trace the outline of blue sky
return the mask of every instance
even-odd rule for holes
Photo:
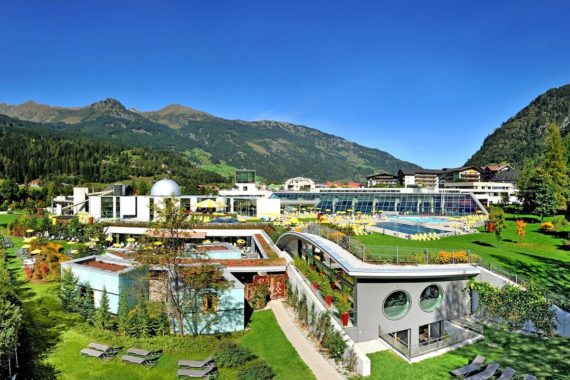
[[[570,83],[570,30],[567,19],[570,11],[569,1],[404,1],[266,1],[101,1],[7,1],[3,1],[0,28],[0,102],[20,103],[30,99],[53,105],[82,106],[107,97],[116,98],[128,107],[152,111],[172,102],[187,105],[222,117],[248,120],[271,119],[303,124],[385,151],[428,168],[459,166],[482,144],[483,138],[546,89]]]

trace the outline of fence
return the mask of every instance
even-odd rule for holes
[[[389,246],[369,246],[336,230],[317,224],[309,224],[303,227],[303,232],[314,234],[334,242],[365,262],[379,264],[447,264],[468,263],[480,266],[508,279],[518,285],[526,288],[530,281],[526,278],[503,268],[499,265],[484,260],[469,250],[407,247]],[[545,290],[545,297],[554,304],[565,310],[570,311],[570,298],[560,294]]]
[[[365,262],[379,264],[451,264],[466,263],[477,264],[480,259],[477,255],[472,254],[470,250],[464,250],[432,248],[390,246],[374,246],[366,245],[358,240],[330,228],[315,224],[309,224],[303,228],[304,232],[314,234],[330,240],[334,242]]]

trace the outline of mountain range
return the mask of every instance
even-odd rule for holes
[[[181,105],[169,105],[157,111],[145,112],[125,108],[119,101],[110,98],[84,107],[54,107],[30,101],[17,105],[0,104],[0,113],[13,118],[41,124],[44,128],[64,133],[80,134],[108,141],[115,141],[126,146],[178,152],[205,168],[229,175],[233,168],[255,169],[259,175],[269,181],[280,182],[289,177],[305,176],[318,180],[350,181],[363,180],[365,176],[382,171],[395,173],[401,168],[420,168],[415,164],[400,160],[388,153],[377,149],[365,147],[340,137],[322,132],[316,129],[284,122],[228,120]]]
[[[562,136],[568,136],[570,128],[570,85],[565,85],[558,88],[550,89],[533,100],[530,104],[504,123],[485,139],[480,149],[467,161],[465,165],[475,165],[480,166],[495,163],[508,162],[517,167],[521,167],[525,160],[536,160],[542,153],[547,126],[554,122],[559,126]]]

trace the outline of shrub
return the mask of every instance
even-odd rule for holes
[[[273,371],[265,361],[259,360],[246,366],[238,372],[237,377],[238,380],[266,380],[273,379],[275,375]]]
[[[450,252],[444,251],[440,251],[439,254],[439,260],[441,264],[458,263],[467,263],[469,262],[469,258],[468,254],[464,251]]]
[[[218,351],[214,354],[214,358],[216,362],[220,367],[233,368],[237,367],[241,365],[250,361],[256,357],[248,348],[239,345],[234,342],[230,341],[226,341],[221,343],[218,347]]]
[[[258,310],[265,308],[269,300],[270,294],[268,284],[261,283],[254,285],[252,299],[253,307]]]
[[[553,226],[554,224],[555,229],[561,229],[567,226],[568,226],[568,222],[564,216],[560,215],[558,216],[556,216],[552,221]]]
[[[551,222],[545,222],[541,224],[540,229],[544,232],[554,231],[556,229],[555,225]]]
[[[346,343],[338,331],[334,331],[333,333],[328,336],[326,340],[323,341],[323,345],[328,351],[331,357],[337,359],[342,358],[343,355],[346,348]]]

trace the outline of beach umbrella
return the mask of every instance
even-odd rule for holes
[[[23,241],[24,243],[28,243],[32,241],[32,239],[28,238],[24,238]]]
[[[97,237],[89,239],[93,242],[99,242],[99,238]]]
[[[27,229],[26,231],[27,233],[31,233],[35,231],[32,229]]]
[[[160,241],[155,241],[153,244],[156,246],[161,246],[163,243]]]
[[[208,239],[206,239],[201,242],[204,244],[209,244],[212,242]]]
[[[197,203],[197,208],[202,208],[213,209],[221,207],[219,205],[219,204],[214,201],[210,199],[208,199],[201,202]]]
[[[38,254],[42,252],[41,249],[33,249],[35,250],[31,251],[31,254]]]
[[[137,240],[133,238],[127,238],[126,241],[130,243],[134,242]]]
[[[76,249],[72,249],[70,252],[75,255],[76,254],[80,252]]]
[[[120,248],[121,246],[121,244],[119,243],[114,243],[116,244],[111,245],[116,248]]]
[[[112,240],[114,239],[110,236],[109,236],[105,238],[105,241],[110,242],[114,241]]]
[[[28,249],[32,247],[28,244],[23,244],[21,248],[26,249]]]
[[[245,240],[240,238],[240,240],[239,238],[236,242],[240,244],[246,243],[246,241]]]

